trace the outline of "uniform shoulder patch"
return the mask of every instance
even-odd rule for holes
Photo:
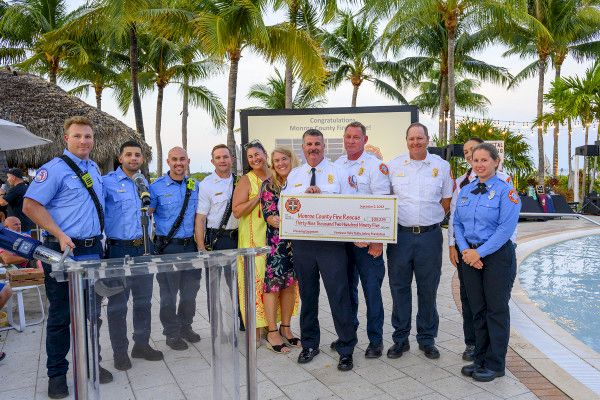
[[[40,183],[44,182],[47,178],[48,176],[48,172],[45,168],[41,168],[37,173],[34,180],[35,182]]]
[[[385,163],[381,163],[379,166],[379,169],[382,174],[387,175],[389,174],[389,170],[386,164]]]
[[[511,183],[511,178],[512,177],[508,176],[507,177],[505,180],[507,183]]]
[[[516,204],[519,204],[520,198],[516,190],[515,189],[511,189],[508,194],[508,197],[510,201]]]

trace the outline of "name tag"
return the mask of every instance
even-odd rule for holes
[[[297,183],[299,184],[295,184],[294,187],[299,187],[304,185],[301,183]]]
[[[215,196],[223,195],[221,194],[224,192],[222,192],[215,193]]]
[[[117,193],[125,193],[126,191],[126,189],[119,189],[118,188]]]

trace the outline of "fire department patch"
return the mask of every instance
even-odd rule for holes
[[[287,210],[290,214],[294,214],[300,211],[301,207],[301,203],[299,199],[293,197],[286,200],[285,204],[286,212]]]
[[[389,170],[387,166],[383,163],[381,163],[379,167],[380,172],[385,175],[387,175],[389,174]]]
[[[520,199],[518,193],[515,191],[517,190],[511,189],[508,195],[510,201],[516,204],[519,204]]]

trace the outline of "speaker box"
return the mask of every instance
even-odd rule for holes
[[[575,151],[575,155],[585,155],[585,150],[587,147],[587,156],[600,156],[600,146],[596,145],[589,145],[585,146],[581,146],[576,148]]]
[[[592,194],[587,196],[586,195],[584,202],[583,201],[582,214],[600,215],[600,196]]]

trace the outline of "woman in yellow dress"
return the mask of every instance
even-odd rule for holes
[[[270,177],[270,171],[268,167],[266,151],[259,141],[253,141],[244,146],[250,171],[241,177],[234,191],[232,202],[232,214],[239,219],[238,242],[238,248],[266,247],[266,223],[262,214],[260,203],[260,192],[263,182]],[[262,298],[265,272],[265,255],[256,257],[256,279],[255,277],[257,345],[260,345],[260,333],[263,328],[268,326]],[[241,315],[245,320],[244,285],[244,270],[243,261],[240,257],[238,261],[238,289]]]

